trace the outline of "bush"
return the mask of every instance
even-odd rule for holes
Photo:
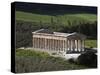
[[[71,58],[67,60],[69,61],[67,62],[71,63],[75,63],[75,59],[73,58]]]
[[[52,53],[52,55],[57,55],[57,53]]]
[[[94,68],[98,67],[97,66],[97,56],[94,52],[90,51],[86,51],[86,52],[82,54],[78,57],[77,62],[78,64],[83,65]]]

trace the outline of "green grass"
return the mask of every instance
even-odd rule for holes
[[[96,47],[97,49],[97,40],[87,40],[85,41],[85,45],[87,48]]]
[[[85,13],[81,14],[83,13],[79,14],[69,14],[67,13],[63,15],[58,15],[54,16],[48,15],[42,15],[44,14],[40,15],[42,14],[29,13],[20,11],[16,11],[16,20],[19,20],[31,22],[40,22],[41,21],[43,23],[51,23],[51,18],[53,18],[53,21],[56,22],[61,22],[63,24],[69,25],[68,22],[68,21],[72,23],[72,24],[76,24],[74,23],[79,24],[81,22],[82,23],[83,22],[87,22],[85,23],[89,22],[93,22],[97,20],[97,16],[94,14],[89,14]]]
[[[18,11],[16,11],[16,20],[19,20],[32,22],[41,22],[39,21],[46,22],[50,22],[51,18],[51,16],[46,15],[42,15],[29,13]]]
[[[80,65],[74,64],[76,63],[71,63],[66,60],[63,60],[65,59],[58,57],[53,57],[48,55],[50,54],[46,53],[37,51],[25,50],[17,49],[16,52],[15,66],[16,70],[17,73],[32,72],[38,72],[47,71],[51,71],[66,70],[71,70],[80,69],[84,69],[88,68],[88,67]]]
[[[25,51],[21,49],[17,49],[16,52],[16,56],[26,56],[24,57],[28,56],[41,57],[43,57],[44,58],[49,56],[49,54],[45,52],[36,51],[32,50],[34,51],[29,50],[25,50]]]

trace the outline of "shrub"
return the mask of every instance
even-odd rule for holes
[[[67,60],[69,61],[67,62],[71,63],[75,63],[75,59],[73,58],[71,58]]]
[[[96,68],[97,66],[97,56],[94,52],[90,51],[86,51],[86,52],[82,54],[78,57],[77,62],[78,64],[83,65],[90,67]]]
[[[52,53],[52,55],[56,55],[58,53]]]

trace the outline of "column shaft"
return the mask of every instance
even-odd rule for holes
[[[34,36],[33,38],[33,49],[34,47]]]
[[[80,40],[80,51],[82,51],[82,40]]]
[[[77,42],[77,51],[79,51],[78,48],[78,39]]]
[[[69,40],[69,49],[71,52],[71,40]]]
[[[75,40],[71,40],[74,42],[72,42],[73,44],[72,48],[74,52],[75,50]]]

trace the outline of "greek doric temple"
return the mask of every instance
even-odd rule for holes
[[[60,52],[67,52],[65,53],[72,52],[83,52],[84,50],[85,44],[84,40],[85,42],[86,36],[84,35],[76,32],[70,33],[65,33],[57,32],[53,32],[47,29],[42,29],[32,32],[33,36],[33,48],[42,50],[46,50]]]

